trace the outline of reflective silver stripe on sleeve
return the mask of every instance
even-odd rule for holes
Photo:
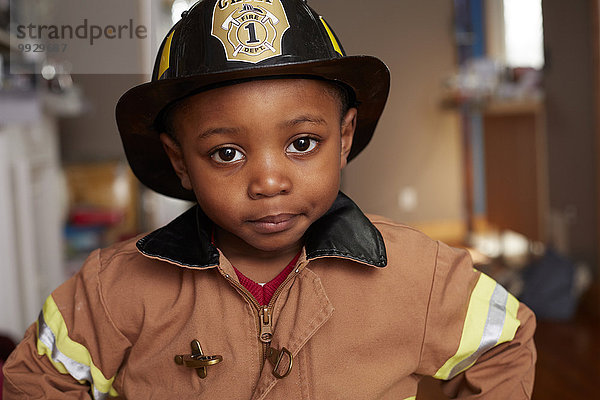
[[[476,361],[478,357],[486,351],[492,348],[497,344],[502,332],[506,315],[506,305],[508,297],[508,292],[500,285],[497,283],[490,299],[490,303],[487,317],[481,341],[477,350],[468,357],[456,365],[451,371],[447,379],[453,378]]]
[[[103,400],[108,399],[109,396],[108,393],[106,393],[100,392],[94,385],[92,392],[93,390],[93,395],[95,400]]]
[[[73,378],[79,381],[85,380],[93,384],[93,380],[90,367],[69,358],[60,351],[56,345],[56,339],[54,334],[50,328],[45,322],[43,312],[40,312],[38,320],[39,329],[38,338],[41,342],[51,350],[52,355],[52,359],[54,362],[61,363]],[[108,393],[104,393],[99,391],[93,386],[93,395],[95,400],[103,400],[108,398]]]

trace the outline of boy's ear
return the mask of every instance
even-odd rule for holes
[[[341,129],[341,157],[340,159],[341,163],[340,168],[344,168],[347,163],[347,159],[351,149],[353,141],[353,138],[356,126],[357,110],[356,108],[350,108],[345,115],[342,120]]]
[[[188,190],[192,190],[191,182],[184,159],[181,147],[171,136],[165,133],[160,133],[160,139],[164,149],[169,158],[172,165],[181,182],[181,184],[184,188]]]

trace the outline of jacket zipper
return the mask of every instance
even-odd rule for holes
[[[247,289],[241,284],[232,279],[229,274],[225,274],[225,276],[229,281],[254,307],[258,313],[258,324],[257,329],[259,341],[262,343],[261,358],[263,367],[266,360],[270,344],[273,336],[272,317],[272,313],[276,299],[283,290],[287,284],[299,271],[300,266],[297,266],[286,278],[279,286],[274,293],[268,305],[261,305]]]
[[[262,306],[259,312],[259,320],[260,328],[259,339],[262,343],[262,361],[263,366],[267,357],[269,347],[273,336],[272,327],[272,313],[267,306]]]

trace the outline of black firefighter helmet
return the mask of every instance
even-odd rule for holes
[[[355,157],[369,142],[386,102],[390,81],[389,71],[383,62],[372,56],[346,56],[340,41],[326,21],[307,5],[306,0],[201,0],[184,13],[181,20],[172,27],[160,46],[151,81],[128,90],[120,99],[116,107],[116,119],[128,161],[135,175],[148,187],[162,194],[180,199],[195,200],[193,193],[182,187],[160,142],[159,134],[162,130],[161,111],[174,102],[196,93],[225,84],[256,78],[301,76],[327,80],[340,83],[353,90],[358,106],[357,126],[349,160]]]

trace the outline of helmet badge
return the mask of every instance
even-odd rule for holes
[[[256,63],[275,56],[281,55],[281,42],[283,34],[290,26],[284,9],[279,0],[220,0],[215,3],[212,20],[212,36],[217,37],[225,49],[227,60]]]

